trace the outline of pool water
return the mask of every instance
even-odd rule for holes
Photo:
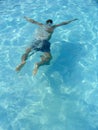
[[[0,130],[98,130],[98,64],[98,0],[73,0],[59,0],[55,1],[51,0],[13,0],[0,0]],[[24,67],[19,73],[16,73],[15,68],[20,63],[21,57],[25,50],[31,43],[33,39],[34,33],[36,26],[28,22],[24,19],[24,15],[25,16],[32,18],[43,23],[48,19],[52,18],[55,24],[59,23],[63,21],[78,18],[78,20],[71,23],[65,26],[60,27],[56,29],[50,41],[51,43],[51,51],[53,58],[50,65],[40,67],[38,72],[36,76],[32,76],[32,71],[34,67],[34,63],[40,60],[40,52],[36,53],[29,58],[26,65]]]

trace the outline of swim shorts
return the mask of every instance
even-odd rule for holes
[[[50,52],[50,42],[46,40],[39,40],[35,41],[31,47],[33,50],[45,52]]]

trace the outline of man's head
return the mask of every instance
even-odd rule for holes
[[[50,19],[49,18],[46,22],[46,24],[53,24],[53,21]]]

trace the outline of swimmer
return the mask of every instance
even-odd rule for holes
[[[50,49],[50,45],[51,45],[49,41],[50,40],[53,33],[56,28],[60,26],[68,24],[74,21],[78,20],[79,19],[75,19],[67,21],[62,22],[58,24],[53,25],[53,23],[52,19],[48,19],[45,24],[38,22],[30,18],[26,17],[23,17],[29,22],[35,24],[39,27],[36,29],[36,33],[34,42],[32,42],[32,45],[26,49],[25,53],[22,55],[21,59],[21,63],[16,67],[16,71],[20,71],[25,64],[26,64],[26,60],[27,60],[31,52],[36,51],[34,52],[40,51],[44,54],[42,55],[41,56],[41,61],[40,61],[36,63],[35,64],[34,71],[33,69],[33,73],[35,76],[40,66],[44,65],[48,65],[50,62],[52,58],[51,52]]]

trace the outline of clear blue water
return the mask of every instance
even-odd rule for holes
[[[0,0],[0,130],[98,130],[98,66],[98,24],[98,0],[56,0],[58,1],[49,0]],[[36,26],[25,21],[24,16],[30,17],[38,21],[44,22],[49,18],[53,19],[54,23],[59,23],[65,20],[69,20],[75,18],[80,19],[68,25],[57,28],[51,40],[51,51],[53,58],[50,65],[41,67],[38,72],[36,76],[32,76],[32,71],[34,67],[34,63],[40,60],[39,57],[40,53],[34,54],[28,61],[20,73],[17,74],[15,71],[15,67],[20,63],[20,58],[24,51],[26,47],[30,44],[33,39],[33,33]]]

